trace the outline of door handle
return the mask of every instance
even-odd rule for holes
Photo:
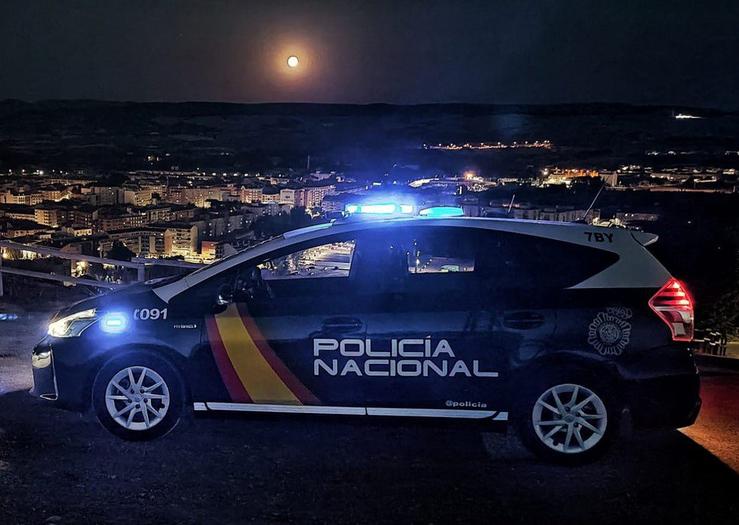
[[[322,324],[324,331],[342,332],[340,333],[359,331],[363,326],[362,321],[356,318],[346,317],[335,317],[333,318],[325,319]]]
[[[545,321],[545,319],[543,315],[536,312],[526,311],[521,311],[503,314],[503,325],[507,328],[518,330],[524,330],[537,328],[543,325]]]

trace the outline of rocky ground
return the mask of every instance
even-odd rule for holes
[[[683,433],[677,431],[639,435],[616,446],[603,460],[573,469],[545,464],[530,456],[512,436],[434,426],[388,426],[371,422],[276,418],[194,419],[159,441],[128,444],[109,435],[93,421],[74,413],[61,411],[26,394],[31,381],[29,352],[43,319],[35,318],[0,325],[0,524],[69,523],[170,524],[269,522],[306,523],[581,523],[736,523],[739,476],[724,462]],[[737,450],[736,434],[720,434],[735,412],[738,376],[712,376],[704,379],[706,407],[697,425],[687,432],[721,457],[731,457],[706,438],[717,439],[719,445]]]

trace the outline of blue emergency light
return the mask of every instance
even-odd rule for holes
[[[410,204],[382,203],[372,203],[370,204],[349,204],[345,206],[346,213],[351,214],[384,215],[411,215],[414,211],[414,206]]]
[[[438,206],[423,209],[419,211],[419,215],[425,217],[433,218],[456,217],[464,216],[464,212],[462,208],[449,206]]]
[[[389,202],[383,203],[349,204],[345,206],[345,212],[349,215],[400,216],[411,216],[415,214],[416,209],[414,205],[410,204],[401,204]],[[461,208],[450,206],[437,206],[421,209],[417,214],[423,217],[433,218],[456,217],[463,216],[464,212]]]
[[[128,319],[126,315],[120,312],[109,312],[102,316],[100,320],[100,327],[102,331],[111,334],[120,334],[126,331],[128,327]]]

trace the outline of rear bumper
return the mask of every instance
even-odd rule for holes
[[[637,380],[627,382],[626,391],[627,402],[635,426],[641,428],[678,428],[692,425],[695,421],[701,408],[700,387],[700,381],[697,373],[676,375]]]

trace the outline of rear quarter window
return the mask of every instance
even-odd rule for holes
[[[620,256],[614,253],[591,247],[566,242],[527,235],[503,232],[488,232],[482,232],[478,261],[478,267],[481,274],[490,284],[500,288],[553,288],[560,289],[572,286],[602,271],[616,262]]]

